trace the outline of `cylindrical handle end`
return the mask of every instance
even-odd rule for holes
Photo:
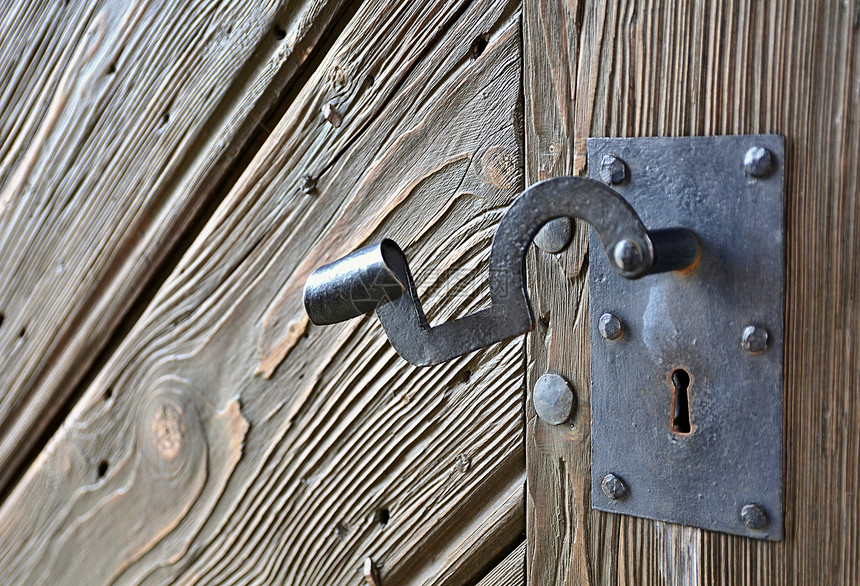
[[[362,248],[332,263],[316,269],[308,278],[305,285],[303,297],[305,309],[312,323],[319,325],[327,325],[344,321],[368,313],[383,304],[401,297],[405,291],[405,286],[391,267],[397,263],[405,264],[403,253],[394,241],[387,240]]]

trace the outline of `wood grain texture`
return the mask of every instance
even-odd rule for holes
[[[400,2],[379,0],[363,3],[260,150],[119,348],[0,510],[0,583],[32,582],[47,578],[64,583],[192,583],[365,584],[364,565],[369,557],[383,584],[433,584],[477,581],[524,532],[523,341],[509,342],[431,369],[411,367],[395,354],[373,315],[328,328],[309,327],[269,378],[254,376],[272,307],[292,321],[302,309],[282,291],[310,254],[322,259],[327,249],[388,235],[404,246],[431,321],[447,320],[487,304],[486,276],[490,239],[509,202],[522,190],[521,41],[517,2],[505,0]],[[474,51],[477,38],[486,39],[486,50]],[[98,555],[100,564],[77,563]],[[348,210],[351,222],[335,220]]]
[[[239,0],[218,3],[135,0],[88,2],[3,2],[0,11],[5,32],[0,50],[0,315],[0,491],[27,464],[63,411],[75,389],[124,316],[200,211],[217,197],[246,145],[257,135],[268,131],[259,125],[347,3],[343,0],[276,1],[268,4]]]
[[[526,582],[525,566],[526,542],[524,541],[518,546],[494,569],[478,583],[478,586],[525,586]]]
[[[860,227],[860,7],[856,2],[772,1],[690,2],[681,0],[572,2],[529,0],[524,1],[525,97],[527,183],[564,173],[584,174],[587,136],[675,136],[777,132],[787,137],[786,184],[788,262],[785,415],[786,483],[786,541],[768,543],[590,510],[587,287],[585,259],[587,238],[580,224],[572,247],[558,256],[537,252],[529,269],[539,327],[529,340],[528,386],[547,369],[565,375],[575,386],[579,409],[570,424],[552,428],[536,418],[530,400],[527,404],[527,563],[531,584],[854,584],[860,580],[860,439],[858,315]]]

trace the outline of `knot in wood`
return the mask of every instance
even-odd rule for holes
[[[349,77],[347,70],[340,65],[335,65],[328,71],[328,80],[333,90],[337,92],[343,89],[348,85]]]
[[[520,167],[516,156],[500,146],[494,146],[487,149],[481,157],[480,166],[481,166],[479,176],[483,181],[501,189],[510,189],[516,185]]]
[[[154,446],[161,457],[167,460],[172,460],[178,455],[181,449],[186,431],[186,427],[183,415],[175,405],[164,402],[155,412],[150,423],[150,433]]]

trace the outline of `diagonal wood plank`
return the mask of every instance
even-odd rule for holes
[[[524,541],[513,551],[496,567],[478,583],[478,586],[523,586],[526,584],[525,575],[525,564],[526,542]]]
[[[133,304],[169,256],[173,247],[203,209],[222,196],[245,147],[269,130],[260,125],[348,3],[344,0],[277,1],[267,4],[237,0],[222,3],[124,0],[87,2],[5,2],[1,12],[5,34],[0,49],[0,317],[0,491],[4,490],[55,428],[78,384]]]
[[[500,0],[403,2],[381,1],[364,3],[126,339],[0,510],[0,582],[33,581],[361,584],[367,558],[387,584],[466,582],[477,579],[495,557],[521,539],[523,528],[522,342],[507,343],[433,368],[413,368],[394,354],[374,316],[327,328],[310,327],[268,378],[253,375],[260,365],[258,346],[267,333],[265,317],[276,306],[300,310],[296,299],[282,303],[284,286],[309,254],[321,255],[330,242],[344,240],[355,246],[385,233],[404,245],[431,320],[445,320],[488,303],[485,281],[490,240],[506,206],[522,188],[521,49],[518,2]],[[344,209],[354,216],[348,226],[331,220]],[[103,557],[89,569],[72,560]]]
[[[860,575],[860,441],[856,432],[860,419],[857,397],[860,319],[856,310],[860,281],[858,262],[860,123],[860,7],[854,2],[774,1],[690,2],[684,0],[568,2],[526,0],[524,7],[524,59],[537,66],[525,69],[527,182],[564,173],[583,174],[587,136],[660,136],[777,133],[787,136],[786,186],[788,258],[785,422],[787,534],[783,543],[769,543],[590,510],[589,463],[588,343],[585,228],[578,225],[574,245],[560,256],[537,253],[530,268],[540,326],[529,342],[529,385],[547,369],[562,373],[574,383],[579,407],[572,425],[551,427],[538,420],[527,404],[528,570],[532,584],[856,584]]]

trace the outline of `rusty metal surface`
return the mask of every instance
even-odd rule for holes
[[[656,519],[774,541],[783,537],[783,482],[782,455],[784,278],[783,137],[769,135],[698,138],[592,139],[588,140],[588,165],[593,178],[598,179],[607,154],[623,161],[626,171],[625,182],[613,186],[638,213],[646,227],[684,226],[696,232],[702,247],[699,261],[691,270],[650,275],[638,280],[621,279],[611,268],[593,232],[590,239],[590,280],[592,455],[592,504],[595,509]],[[686,381],[690,433],[674,432],[678,415],[675,402],[678,380]],[[618,317],[624,328],[617,340],[601,336],[599,322],[606,312]],[[750,326],[766,332],[766,347],[759,353],[748,352]],[[608,498],[604,483],[609,474],[626,488],[619,498]],[[673,377],[678,369],[688,372],[689,378]],[[756,147],[767,149],[771,160],[764,158]]]

